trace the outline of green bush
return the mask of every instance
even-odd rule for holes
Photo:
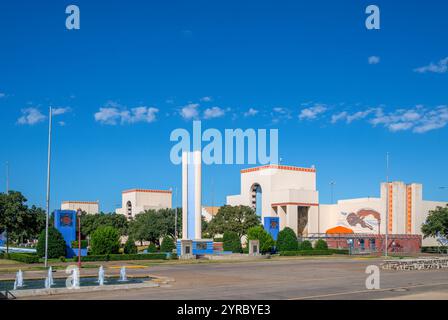
[[[157,248],[155,244],[154,243],[150,243],[148,246],[147,251],[149,253],[155,253],[157,252]]]
[[[322,239],[318,239],[315,243],[314,245],[314,249],[317,250],[327,250],[328,248],[327,242],[326,241]]]
[[[77,249],[79,248],[78,243],[78,241],[77,240],[73,240],[71,244],[71,248]],[[86,240],[81,240],[81,248],[84,249],[88,247],[88,241]]]
[[[287,227],[283,229],[283,230],[279,232],[276,245],[277,251],[293,251],[298,250],[298,242],[297,237],[295,233],[291,228]]]
[[[330,251],[334,254],[339,254],[348,255],[349,253],[349,249],[327,249]]]
[[[213,239],[215,243],[216,242],[223,242],[223,238],[221,237],[217,237]]]
[[[311,242],[307,240],[305,240],[301,242],[298,247],[299,251],[306,250],[311,250],[313,249],[312,246]]]
[[[58,258],[61,256],[66,256],[66,244],[64,239],[61,233],[57,229],[53,227],[48,227],[48,249],[47,253],[48,253],[47,257],[51,259],[52,258]],[[36,250],[38,257],[45,257],[45,229],[39,234],[38,242]]]
[[[95,255],[90,255],[81,257],[81,261],[85,262],[92,261],[112,261],[135,260],[165,260],[167,259],[167,255],[163,253],[158,253],[154,254],[117,254]],[[73,261],[77,261],[77,258],[73,258]]]
[[[119,252],[120,244],[120,237],[118,232],[114,227],[108,226],[98,227],[91,237],[91,251],[93,255],[115,254]]]
[[[308,256],[327,255],[331,255],[334,253],[330,250],[298,250],[296,251],[284,251],[280,252],[280,256]]]
[[[226,251],[230,251],[234,253],[241,253],[242,251],[241,241],[240,238],[236,232],[232,231],[225,231],[223,235],[223,250]]]
[[[171,255],[171,259],[174,260],[178,259],[178,257],[176,253],[172,253]]]
[[[160,248],[162,252],[169,252],[171,253],[175,248],[176,250],[176,244],[175,246],[174,239],[171,237],[167,236],[162,239],[161,247]]]
[[[261,253],[265,253],[270,252],[275,243],[271,235],[267,232],[265,230],[262,226],[256,226],[248,229],[247,240],[259,240],[260,247],[260,251]]]
[[[29,264],[34,263],[38,263],[39,261],[39,257],[36,255],[32,254],[14,253],[5,254],[7,253],[3,254],[3,258],[6,259],[13,260]]]
[[[124,246],[124,250],[123,250],[125,254],[136,254],[138,251],[137,247],[136,247],[134,239],[132,237],[128,237],[128,238]]]

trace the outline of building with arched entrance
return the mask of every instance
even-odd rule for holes
[[[246,205],[252,207],[260,217],[265,229],[277,232],[288,226],[300,237],[314,239],[330,236],[340,242],[344,239],[356,239],[360,247],[370,248],[379,247],[386,231],[391,235],[390,242],[405,246],[405,241],[411,243],[414,248],[417,237],[424,246],[433,246],[439,244],[435,238],[422,239],[421,227],[431,210],[446,206],[447,202],[423,200],[423,185],[416,183],[407,184],[399,181],[380,184],[379,197],[371,197],[341,200],[334,204],[320,204],[319,199],[319,194],[316,188],[316,169],[279,165],[267,165],[242,170],[240,179],[241,191],[240,195],[232,195],[227,197],[227,205]]]

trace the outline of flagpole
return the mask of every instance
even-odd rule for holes
[[[50,106],[49,111],[49,121],[48,142],[48,148],[47,169],[47,184],[46,205],[46,219],[45,240],[45,267],[49,266],[48,265],[48,237],[50,206],[50,175],[51,153],[51,141],[52,119],[52,109]]]

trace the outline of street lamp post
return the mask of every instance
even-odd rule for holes
[[[49,122],[48,139],[48,143],[47,166],[47,179],[46,202],[46,211],[45,234],[45,259],[44,257],[45,267],[49,266],[48,265],[48,230],[49,226],[50,204],[50,179],[51,157],[51,142],[52,120],[52,109],[50,106],[49,111]]]
[[[80,209],[77,210],[78,226],[78,267],[80,270],[81,266],[81,220],[82,210]]]

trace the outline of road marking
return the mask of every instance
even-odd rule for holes
[[[383,292],[390,291],[396,289],[406,289],[422,287],[439,286],[444,285],[448,285],[448,283],[439,283],[437,284],[426,284],[410,286],[395,287],[383,289],[373,290],[362,290],[356,291],[342,292],[329,294],[310,296],[300,297],[294,298],[290,298],[287,300],[300,300],[317,298],[326,297],[336,296],[341,295],[345,295],[362,293]]]

